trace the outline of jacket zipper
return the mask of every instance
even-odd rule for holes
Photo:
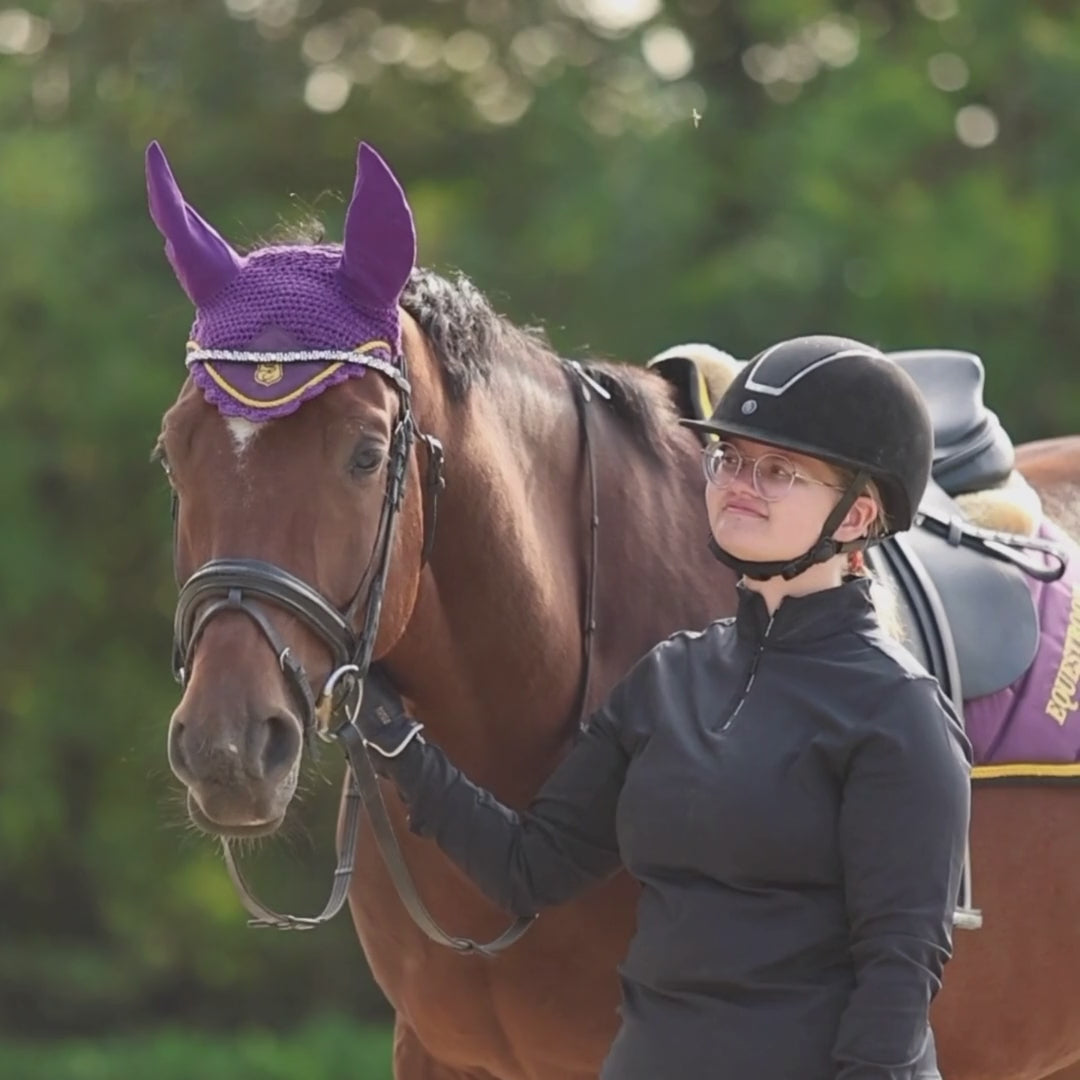
[[[748,676],[739,699],[731,713],[720,729],[720,733],[726,732],[742,708],[747,698],[755,680],[761,656],[763,652],[776,615],[772,614],[769,618],[762,636],[762,640],[755,653]]]

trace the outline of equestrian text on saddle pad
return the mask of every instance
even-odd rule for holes
[[[1036,657],[1026,672],[1009,686],[994,693],[965,702],[965,724],[974,749],[976,766],[1016,765],[1021,766],[1080,764],[1080,581],[1080,548],[1048,521],[1040,527],[1039,536],[1060,543],[1070,556],[1065,573],[1058,581],[1043,583],[1024,575],[1039,611],[1039,643]],[[1018,768],[1002,774],[1039,776],[1038,768]],[[992,771],[982,775],[992,779]],[[1075,775],[1080,779],[1080,766]]]
[[[359,147],[355,185],[347,211],[342,245],[269,245],[242,256],[185,201],[160,147],[154,142],[147,150],[147,183],[151,214],[166,242],[166,253],[180,283],[196,308],[187,357],[189,371],[206,398],[224,414],[259,421],[288,415],[313,396],[372,367],[397,380],[402,376],[394,361],[402,349],[398,302],[415,263],[416,243],[412,214],[399,183],[377,153],[364,143]]]

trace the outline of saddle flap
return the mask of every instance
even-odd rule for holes
[[[1002,561],[979,554],[964,546],[954,546],[924,529],[916,528],[909,535],[912,546],[927,569],[940,596],[948,618],[956,652],[964,699],[971,699],[992,693],[1010,685],[1024,673],[1035,658],[1039,637],[1037,616],[1031,591],[1022,572]]]
[[[918,525],[904,535],[902,544],[887,540],[884,545],[886,558],[875,560],[874,566],[898,591],[909,640],[904,641],[940,680],[947,677],[926,640],[951,637],[963,699],[968,700],[990,694],[1011,685],[1030,667],[1039,646],[1039,625],[1034,597],[1026,575],[1015,566],[962,545],[956,545]],[[952,499],[935,484],[931,484],[922,505],[941,517],[964,517]],[[909,589],[926,591],[927,577],[948,622],[947,628],[926,625],[936,605],[924,596],[910,596]],[[921,564],[910,574],[889,572],[889,562],[910,563],[912,556]]]

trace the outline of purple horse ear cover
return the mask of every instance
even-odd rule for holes
[[[288,245],[263,247],[241,257],[186,201],[157,142],[146,149],[146,174],[151,217],[164,237],[168,259],[196,311],[187,350],[187,366],[208,401],[226,415],[257,421],[281,418],[327,388],[372,368],[390,370],[396,366],[402,344],[398,302],[415,263],[416,239],[411,211],[401,186],[380,156],[366,143],[359,146],[355,185],[346,215],[344,245]]]
[[[166,255],[185,292],[196,306],[207,302],[239,272],[243,262],[231,247],[194,209],[187,205],[159,144],[155,141],[148,146],[146,153],[146,173],[148,198],[151,217],[166,240]]]
[[[396,306],[415,263],[416,242],[413,218],[406,198],[398,182],[382,158],[367,144],[361,143],[358,151],[355,186],[346,215],[340,274],[346,290],[362,306]]]

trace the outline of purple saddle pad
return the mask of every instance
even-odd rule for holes
[[[1058,581],[1047,583],[1026,579],[1033,594],[1039,618],[1039,642],[1035,659],[1025,673],[1003,690],[965,702],[965,724],[973,745],[977,766],[1018,763],[1069,764],[1080,762],[1080,703],[1076,694],[1080,683],[1080,547],[1049,522],[1044,522],[1037,535],[1058,542],[1068,550],[1069,560],[1065,573]]]

